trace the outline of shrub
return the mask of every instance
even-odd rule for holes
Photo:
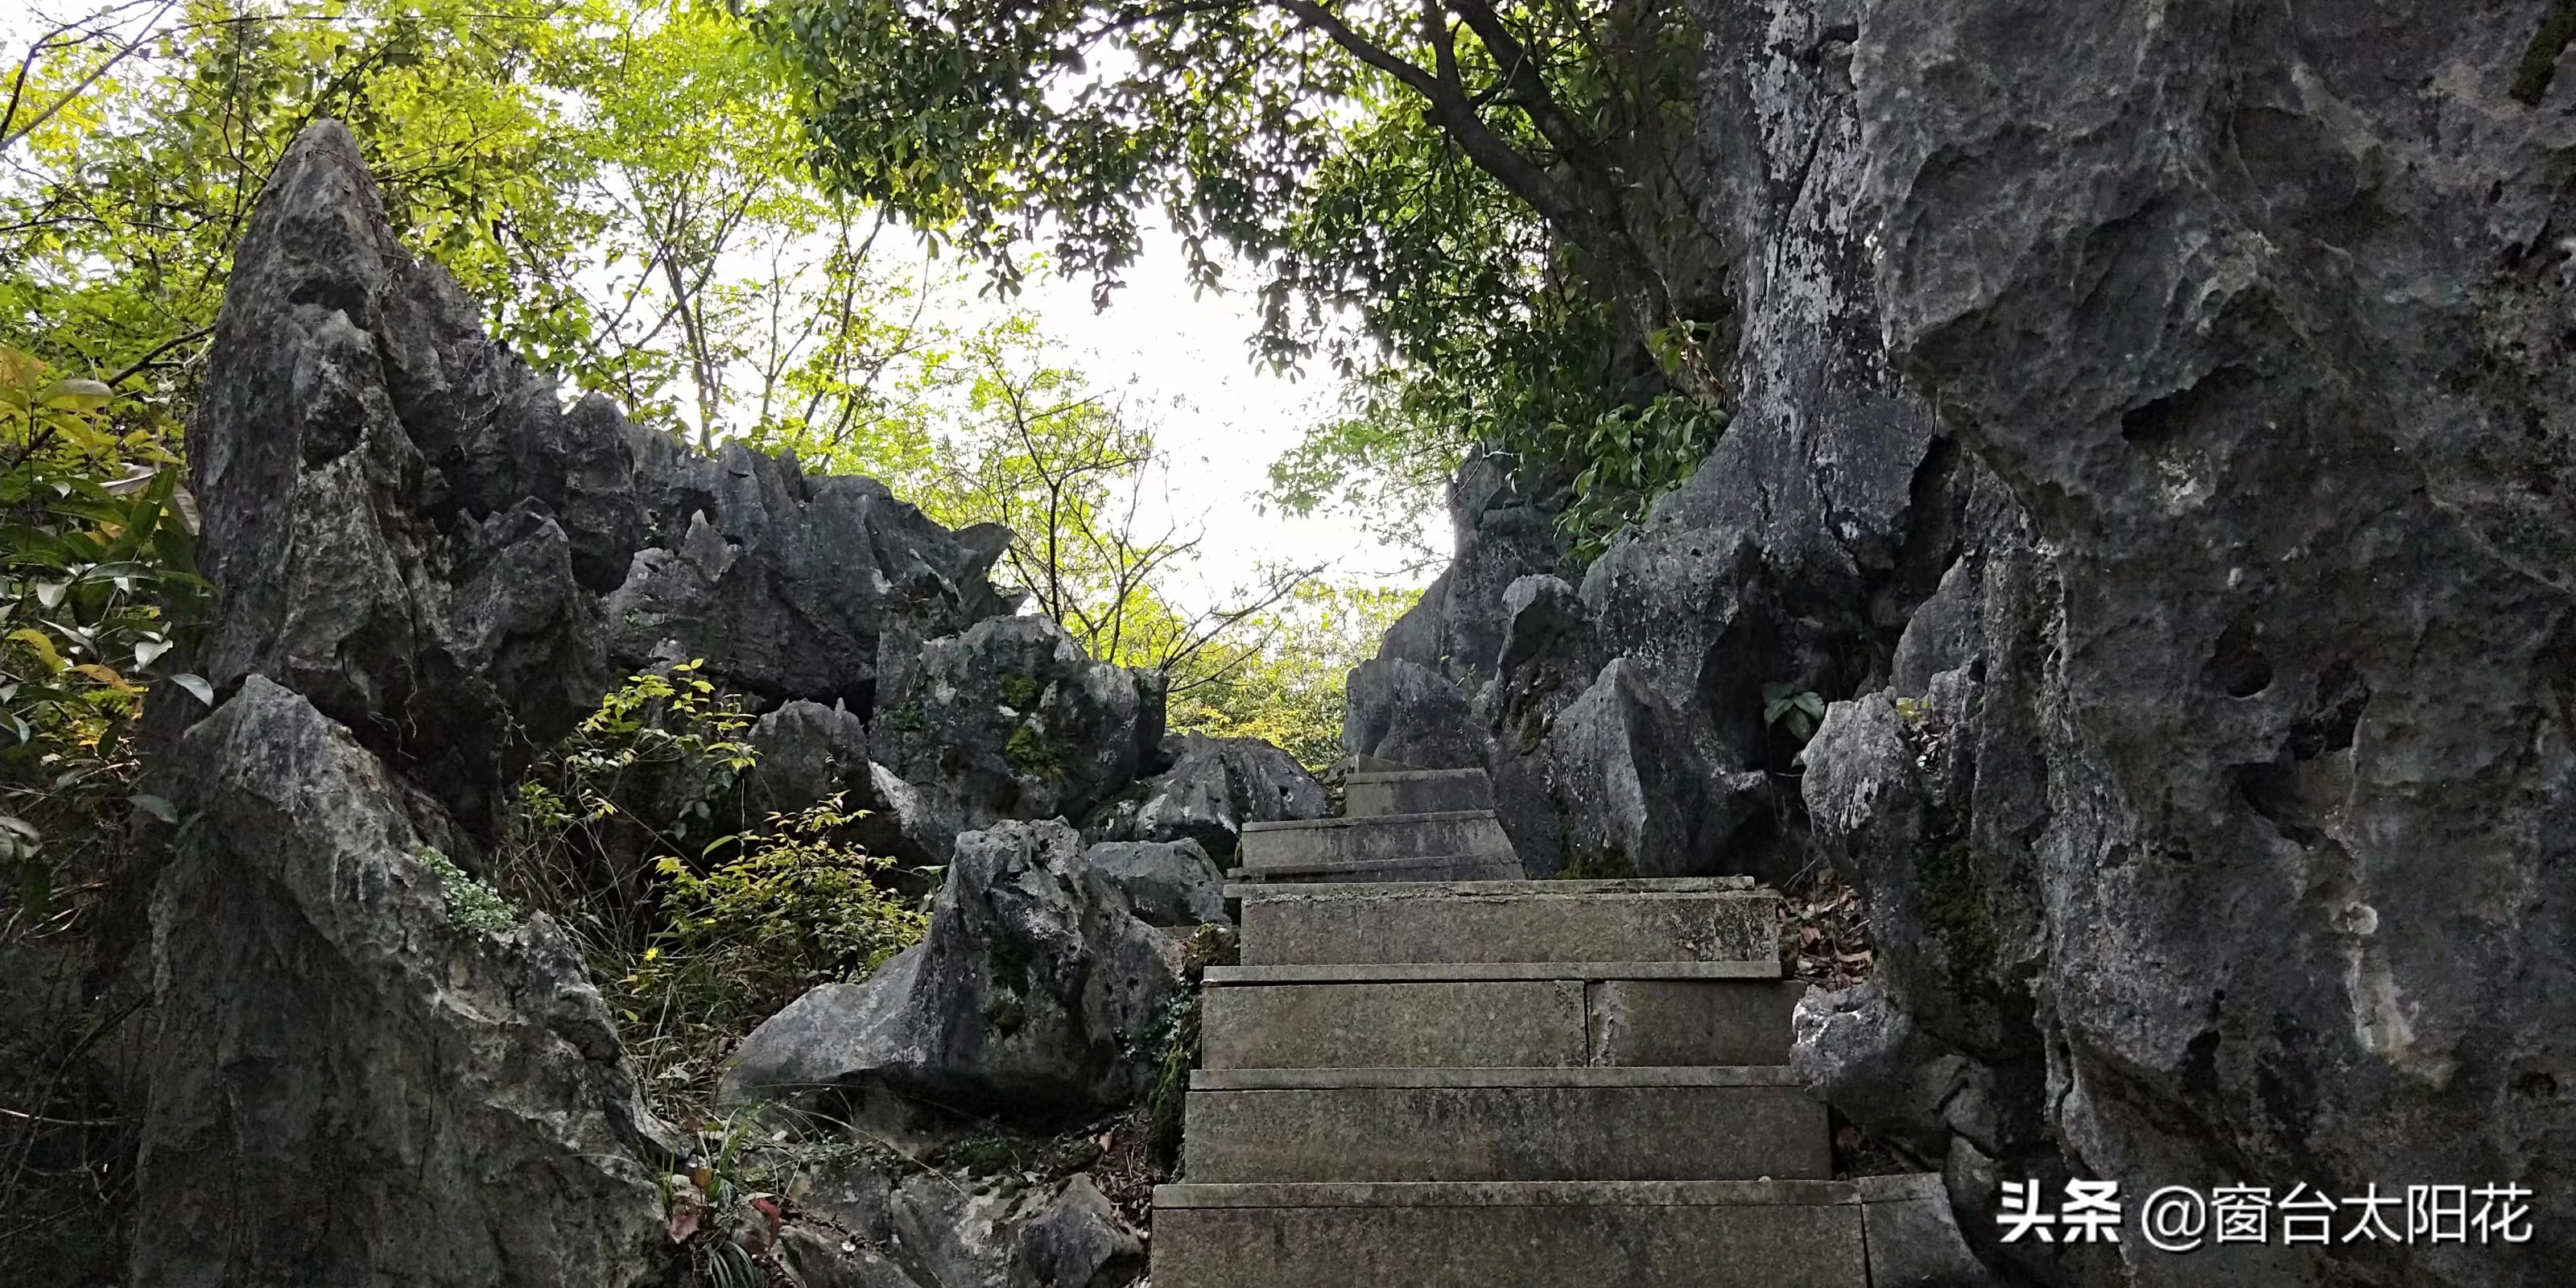
[[[765,831],[710,844],[731,854],[702,873],[678,856],[664,855],[655,862],[663,924],[639,953],[609,953],[595,965],[622,1025],[624,1039],[657,1103],[675,1109],[700,1109],[711,1091],[720,1061],[751,1029],[816,984],[859,980],[923,934],[927,915],[876,881],[892,862],[835,839],[833,834],[855,818],[837,796],[792,816],[772,815]]]
[[[837,796],[793,816],[771,815],[767,832],[744,838],[740,855],[700,875],[674,856],[659,860],[667,922],[630,978],[634,994],[647,1002],[704,989],[725,1012],[766,1017],[815,984],[859,978],[922,935],[927,917],[874,880],[892,861],[833,840],[833,833],[855,819]]]

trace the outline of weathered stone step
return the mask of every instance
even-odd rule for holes
[[[1339,861],[1278,865],[1259,870],[1237,869],[1228,874],[1243,885],[1229,886],[1229,890],[1261,888],[1269,884],[1382,883],[1430,882],[1448,883],[1520,880],[1526,873],[1516,856],[1488,855],[1439,855],[1353,862]]]
[[[1295,886],[1229,885],[1226,896],[1241,899],[1242,959],[1246,965],[1326,963],[1777,960],[1777,896],[1739,878],[1665,880],[1369,882]]]
[[[1303,865],[1355,863],[1437,856],[1515,856],[1513,849],[1493,811],[1485,810],[1251,823],[1243,825],[1237,856],[1246,875],[1266,874],[1269,870]]]
[[[1860,1201],[1854,1185],[1822,1181],[1694,1181],[1690,1182],[1528,1182],[1167,1185],[1157,1188],[1150,1279],[1157,1288],[1788,1288],[1867,1288]]]
[[[1760,1068],[1299,1070],[1293,1078],[1218,1073],[1194,1079],[1189,1099],[1184,1174],[1194,1182],[1453,1181],[1827,1179],[1832,1174],[1826,1113],[1785,1066]]]
[[[1805,985],[1747,974],[1754,963],[1646,963],[1642,964],[1429,966],[1210,968],[1201,1011],[1202,1063],[1208,1069],[1278,1069],[1705,1066],[1775,1065],[1788,1062],[1793,1008]],[[1710,972],[1693,978],[1645,972]]]
[[[1493,809],[1494,803],[1489,775],[1482,769],[1445,769],[1349,774],[1344,780],[1344,814],[1349,817],[1359,817]]]

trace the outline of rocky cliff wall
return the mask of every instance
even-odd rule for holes
[[[1866,887],[1880,955],[1873,986],[1809,1008],[1802,1060],[1840,1107],[1904,1150],[1946,1168],[1965,1226],[2009,1274],[2054,1283],[2542,1284],[2576,1258],[2576,1216],[2559,1183],[2571,1151],[2568,572],[2575,104],[2564,11],[2538,1],[2439,10],[2345,4],[2040,6],[1969,0],[1700,6],[1712,38],[1704,158],[1722,178],[1715,219],[1736,237],[1742,413],[1700,474],[1575,582],[1534,513],[1485,465],[1461,475],[1457,563],[1354,683],[1348,742],[1377,755],[1493,766],[1515,836],[1540,870],[1614,862],[1646,872],[1790,870],[1827,860]],[[2518,1184],[2536,1192],[2532,1244],[2205,1249],[1995,1247],[1991,1215],[2000,1179],[2114,1178],[2134,1200],[2157,1186],[2241,1182],[2348,1195],[2425,1183]],[[1759,718],[1770,682],[1837,699],[1799,767]]]

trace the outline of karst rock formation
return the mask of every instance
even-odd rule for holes
[[[2576,933],[2576,448],[2576,78],[2556,0],[2452,7],[1757,0],[1695,8],[1710,37],[1697,160],[1733,294],[1735,419],[1699,472],[1588,567],[1564,553],[1543,495],[1483,459],[1456,480],[1454,563],[1351,683],[1348,750],[1423,768],[1481,767],[1528,869],[1789,878],[1821,861],[1867,894],[1877,977],[1801,1009],[1799,1068],[1853,1122],[1943,1175],[1962,1230],[2008,1283],[2543,1285],[2576,1263]],[[1323,793],[1274,750],[1165,736],[1155,681],[1093,661],[989,584],[1002,531],[946,531],[882,488],[729,445],[709,458],[559,389],[487,339],[455,285],[397,248],[349,135],[322,123],[280,164],[240,252],[189,445],[221,615],[199,654],[219,705],[153,712],[160,771],[192,820],[166,843],[151,915],[154,998],[131,1283],[620,1284],[652,1279],[664,1127],[640,1108],[605,1011],[562,934],[540,917],[501,937],[455,931],[412,854],[484,861],[508,785],[620,676],[686,658],[760,701],[769,789],[788,806],[838,791],[879,816],[883,847],[951,868],[947,923],[878,994],[815,1000],[923,1037],[898,1046],[830,1042],[796,1057],[957,1091],[1109,1100],[1134,1090],[1096,1024],[1150,1005],[1180,970],[1113,882],[1075,862],[1086,844],[1186,848],[1152,897],[1185,905],[1247,822],[1321,814]],[[2516,1184],[2533,1191],[2532,1243],[2240,1247],[2178,1258],[2142,1246],[1997,1244],[2000,1182],[2115,1179],[2133,1200],[2162,1185]],[[925,1013],[993,988],[986,940],[1017,935],[1069,961],[1118,960],[1135,992],[1062,992],[1043,1018],[1089,1054],[1059,1068],[1039,1049],[964,1049]],[[1136,1269],[1087,1181],[1045,1204],[1036,1256]],[[1771,683],[1832,700],[1803,750],[1762,719]],[[1022,733],[1049,741],[1043,774],[1004,751]]]
[[[1621,860],[1641,874],[1788,873],[1822,855],[1867,891],[1878,977],[1802,1014],[1801,1067],[1851,1117],[1944,1170],[1963,1224],[2010,1273],[2063,1284],[2544,1284],[2576,1262],[2576,1208],[2560,1185],[2576,1122],[2571,945],[2571,450],[2576,438],[2576,200],[2567,183],[2576,105],[2560,12],[2543,3],[2454,8],[1775,1],[1695,10],[1713,34],[1703,141],[1718,222],[1736,238],[1739,413],[1711,459],[1633,535],[1575,577],[1501,473],[1472,464],[1456,486],[1457,562],[1354,682],[1347,735],[1355,750],[1426,764],[1486,765],[1534,867]],[[2224,1248],[2181,1257],[2142,1247],[1994,1245],[1998,1180],[2116,1179],[2133,1202],[2162,1185],[2258,1184],[2350,1195],[2432,1182],[2534,1190],[2530,1244]],[[1838,700],[1794,767],[1761,722],[1760,686],[1777,681]]]

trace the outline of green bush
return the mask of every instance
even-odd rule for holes
[[[626,981],[634,1000],[647,1006],[686,1004],[711,1023],[772,1014],[814,984],[859,979],[924,933],[927,917],[875,880],[892,862],[832,839],[835,832],[857,818],[835,797],[792,816],[772,815],[766,832],[743,838],[737,856],[700,875],[675,856],[659,860],[667,922]]]

